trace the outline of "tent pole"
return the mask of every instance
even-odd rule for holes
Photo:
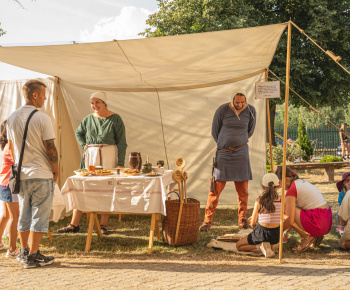
[[[269,137],[270,155],[270,167],[272,174],[273,172],[273,161],[272,148],[272,144],[271,127],[270,113],[269,104],[269,100],[267,97],[266,101],[267,115],[268,127]],[[268,82],[268,71],[266,68],[265,73],[265,82]]]
[[[60,115],[60,102],[58,90],[59,78],[55,76],[54,79],[54,94],[56,113],[57,119],[57,133],[58,133],[56,146],[58,150],[58,155],[59,153],[58,159],[59,173],[57,183],[60,187],[62,186],[61,182],[62,170],[62,154],[61,150],[62,148],[61,144],[62,136],[61,137],[62,127]]]
[[[286,181],[285,177],[286,173],[286,157],[287,141],[288,119],[288,114],[289,92],[290,69],[291,41],[291,20],[288,23],[288,31],[287,50],[286,71],[286,75],[285,98],[285,115],[284,124],[283,145],[283,149],[282,182],[281,205],[281,212],[280,229],[280,233],[279,256],[279,262],[282,263],[282,258],[283,236],[283,219],[284,215],[285,193],[285,187]]]

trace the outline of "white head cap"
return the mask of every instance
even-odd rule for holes
[[[266,187],[269,187],[269,183],[272,182],[273,182],[274,186],[278,186],[279,184],[279,180],[276,174],[272,173],[268,173],[264,175],[262,179],[262,185]]]
[[[90,97],[90,101],[93,98],[97,98],[105,102],[105,104],[107,100],[107,96],[106,93],[101,91],[102,92],[97,92],[93,93]]]
[[[238,94],[242,94],[246,97],[247,97],[246,94],[245,88],[244,90],[242,87],[235,87],[233,90],[230,98],[231,102],[233,102],[233,98]]]

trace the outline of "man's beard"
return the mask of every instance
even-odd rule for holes
[[[239,108],[234,105],[233,105],[236,110],[238,110],[238,111],[243,109],[244,105],[240,108]]]

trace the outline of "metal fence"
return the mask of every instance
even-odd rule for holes
[[[322,126],[317,128],[307,128],[306,131],[308,137],[314,150],[314,157],[321,157],[327,155],[341,156],[341,151],[339,131],[332,126]],[[298,128],[296,127],[294,128],[288,128],[287,139],[298,140]],[[275,126],[275,132],[283,137],[284,133],[283,126]],[[277,136],[275,136],[275,140],[278,146],[279,144],[283,145],[283,141]]]

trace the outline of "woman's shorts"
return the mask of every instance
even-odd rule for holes
[[[253,245],[257,245],[263,242],[268,242],[271,244],[275,244],[279,243],[280,226],[279,228],[279,226],[275,228],[268,228],[264,227],[259,224],[257,224],[254,229],[252,233],[249,234],[247,238],[248,244]]]
[[[308,210],[301,210],[300,214],[300,218],[301,224],[305,230],[307,232],[313,237],[320,237],[325,235],[329,233],[331,229],[332,225],[332,212],[330,206],[329,209],[320,209],[320,208]]]
[[[11,194],[11,192],[8,186],[7,187],[1,186],[0,187],[0,200],[6,202],[19,202],[18,198],[18,194]]]

